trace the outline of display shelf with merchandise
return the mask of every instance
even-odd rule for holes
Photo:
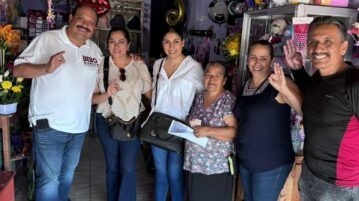
[[[269,33],[271,24],[275,19],[281,18],[285,19],[291,23],[294,16],[295,17],[305,17],[328,16],[338,17],[340,19],[348,26],[352,25],[353,23],[357,21],[357,9],[334,7],[312,5],[300,4],[294,5],[289,5],[281,7],[277,7],[268,9],[257,10],[251,11],[245,13],[243,19],[243,26],[239,59],[239,68],[238,72],[241,85],[243,85],[248,75],[247,70],[247,58],[248,48],[251,42],[260,39],[264,35]],[[350,45],[345,59],[348,61],[352,60],[351,56],[352,54],[352,45]],[[310,66],[309,59],[306,59],[306,67],[311,68]],[[348,38],[350,43],[353,44],[352,38]]]

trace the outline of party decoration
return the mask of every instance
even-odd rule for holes
[[[241,34],[239,33],[232,33],[227,36],[223,43],[223,46],[221,47],[223,54],[227,59],[228,61],[232,61],[233,60],[239,56],[240,48],[240,40]]]
[[[166,21],[169,26],[173,27],[182,23],[184,19],[186,7],[185,8],[185,4],[183,0],[176,0],[176,5],[179,7],[176,9],[172,9],[167,11],[166,14]]]
[[[94,8],[99,16],[103,15],[104,14],[111,8],[110,5],[109,0],[77,0],[79,5],[85,4],[90,6]]]
[[[243,15],[243,12],[244,14],[246,8],[246,4],[245,3],[238,0],[235,0],[231,1],[228,5],[228,11],[230,15],[237,17]]]
[[[47,16],[47,20],[51,27],[54,23],[55,16],[54,13],[52,0],[48,0],[48,7]]]
[[[314,21],[313,20],[313,17],[294,17],[293,19],[293,23],[294,39],[296,46],[296,51],[301,52],[306,52],[307,36],[308,31],[310,22]]]
[[[226,22],[228,18],[228,11],[226,2],[222,1],[219,1],[215,0],[211,2],[208,8],[208,15],[211,20],[216,23],[221,24]]]
[[[349,0],[315,0],[315,4],[320,5],[327,6],[342,7],[348,7],[349,3]]]

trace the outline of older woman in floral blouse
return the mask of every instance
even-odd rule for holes
[[[208,137],[209,140],[205,148],[190,141],[186,141],[185,146],[185,157],[184,168],[188,173],[188,184],[187,182],[189,201],[219,201],[230,201],[232,197],[232,192],[233,178],[230,173],[230,169],[228,165],[228,158],[233,150],[233,140],[236,134],[236,120],[232,113],[235,101],[235,96],[230,92],[223,88],[226,81],[226,69],[220,62],[212,62],[207,65],[205,72],[204,81],[205,91],[197,95],[191,109],[190,116],[190,121],[191,125],[194,129],[194,133],[196,137]]]

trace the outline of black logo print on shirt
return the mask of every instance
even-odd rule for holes
[[[89,56],[84,56],[83,54],[82,59],[83,57],[83,61],[85,65],[90,66],[97,67],[98,65],[97,59]]]

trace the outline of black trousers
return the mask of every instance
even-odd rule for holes
[[[187,189],[188,201],[232,201],[233,186],[234,178],[229,172],[219,174],[207,175],[199,173],[195,173],[187,172]]]

